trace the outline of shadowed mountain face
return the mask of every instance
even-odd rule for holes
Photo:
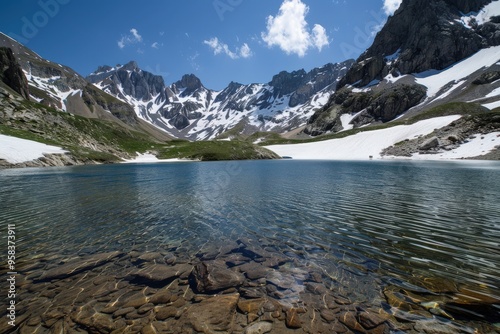
[[[337,91],[324,106],[310,118],[304,132],[314,136],[372,124],[389,122],[398,117],[406,117],[448,102],[461,102],[486,103],[498,100],[496,90],[500,84],[493,79],[498,71],[500,36],[500,13],[491,0],[438,0],[434,1],[414,0],[403,0],[400,7],[377,35],[372,46],[361,55],[341,80]],[[481,78],[490,78],[486,81]]]
[[[28,83],[23,73],[22,69],[16,59],[11,49],[4,47],[0,47],[0,81],[2,82],[26,99],[30,100],[29,99],[29,92]]]
[[[497,20],[486,22],[478,22],[474,19],[468,19],[469,16],[491,2],[491,0],[438,0],[434,1],[420,0],[403,0],[401,6],[388,20],[386,24],[377,35],[372,46],[365,51],[358,59],[338,86],[353,85],[360,87],[364,86],[375,80],[379,80],[390,73],[396,76],[402,74],[418,73],[432,69],[441,70],[475,53],[480,49],[500,44],[500,26]]]

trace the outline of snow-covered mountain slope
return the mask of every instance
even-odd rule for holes
[[[326,103],[329,97],[335,90],[337,83],[354,61],[349,60],[338,64],[328,64],[320,68],[316,68],[309,72],[304,71],[282,72],[274,76],[270,83],[245,85],[233,82],[221,91],[215,91],[204,87],[199,78],[192,74],[183,76],[183,78],[167,87],[162,78],[140,69],[135,62],[113,67],[103,66],[88,76],[87,80],[103,91],[133,106],[137,116],[161,128],[176,137],[197,140],[212,139],[238,125],[240,132],[271,131],[282,132],[304,125],[312,114]]]
[[[33,51],[4,34],[0,32],[0,46],[10,49],[21,68],[24,76],[27,80],[27,89],[29,96],[24,97],[55,109],[88,118],[95,118],[113,122],[130,130],[145,132],[161,140],[167,140],[171,137],[137,117],[132,106],[98,89],[69,67],[46,60]]]
[[[339,89],[322,109],[312,116],[304,132],[311,135],[318,135],[328,132],[335,132],[368,125],[368,124],[389,122],[395,119],[411,117],[418,113],[449,102],[470,102],[480,104],[490,109],[500,106],[500,1],[483,0],[473,1],[439,0],[432,2],[417,0],[404,0],[399,10],[391,17],[375,39],[374,44],[359,58],[339,84]]]
[[[410,155],[396,157],[389,155],[384,155],[384,150],[398,143],[414,141],[418,138],[423,138],[429,142],[435,140],[435,129],[443,128],[460,119],[459,115],[452,115],[423,120],[410,125],[400,125],[384,129],[362,132],[342,138],[298,144],[276,145],[265,147],[280,155],[290,157],[294,159],[313,160],[388,160],[398,158],[417,160],[446,160],[470,158],[484,155],[497,149],[500,144],[500,131],[483,134],[475,133],[452,149],[448,148],[442,149],[438,147],[430,152],[416,152]]]

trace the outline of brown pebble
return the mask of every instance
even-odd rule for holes
[[[247,318],[247,322],[250,323],[251,323],[258,319],[260,317],[255,313],[248,313]]]
[[[165,320],[169,318],[175,317],[177,313],[177,308],[172,306],[166,306],[168,307],[163,307],[159,310],[157,311],[156,315],[156,319],[159,320]]]
[[[286,326],[289,328],[295,328],[293,329],[301,328],[301,323],[297,310],[298,309],[292,308],[290,310],[286,311]]]
[[[153,325],[150,323],[142,328],[141,333],[142,334],[157,334],[157,332]]]
[[[371,329],[376,327],[380,325],[385,322],[385,319],[381,318],[381,317],[374,313],[368,312],[361,312],[359,315],[360,324],[365,328],[367,329]]]
[[[140,314],[137,311],[131,312],[125,315],[126,319],[132,320],[135,319],[143,318],[149,315],[150,312],[147,312],[143,314]]]
[[[336,319],[336,315],[335,314],[332,310],[326,309],[322,309],[320,313],[321,317],[328,322],[331,322],[335,320]]]
[[[266,299],[262,298],[257,298],[259,299],[250,299],[246,300],[242,299],[238,302],[237,306],[240,311],[244,313],[258,313],[262,307],[263,307],[266,302]]]
[[[341,314],[340,315],[339,320],[350,329],[353,330],[365,333],[365,330],[358,322],[356,318],[356,314],[353,312],[345,312]]]
[[[171,301],[172,295],[170,292],[166,291],[160,291],[149,297],[149,302],[153,303],[154,304],[165,304]]]
[[[149,311],[154,308],[154,304],[150,303],[146,304],[145,304],[142,306],[137,310],[138,314],[143,314]]]
[[[115,330],[119,330],[127,326],[127,324],[125,320],[121,318],[119,319],[117,319],[113,324],[113,325],[115,329]]]
[[[134,307],[125,307],[127,308],[122,308],[117,310],[113,313],[113,317],[115,318],[120,317],[136,310],[135,309]],[[102,312],[105,313],[107,312]]]
[[[37,317],[33,317],[29,319],[26,323],[28,326],[38,326],[36,325],[40,324],[41,320],[40,316],[35,316]]]
[[[119,307],[117,306],[109,306],[101,310],[101,313],[110,314],[112,314],[118,310],[119,310]]]

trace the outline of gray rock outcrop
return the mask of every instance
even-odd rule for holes
[[[29,91],[27,79],[24,75],[21,67],[17,61],[11,49],[4,47],[0,47],[0,80],[16,92],[20,94],[24,98],[29,100]]]
[[[500,25],[494,21],[479,25],[472,20],[468,27],[458,21],[463,14],[478,10],[492,0],[441,0],[437,1],[417,0],[403,0],[401,6],[388,20],[386,24],[376,36],[373,45],[363,53],[341,81],[339,87],[347,85],[365,86],[374,80],[380,80],[389,73],[402,74],[418,73],[431,69],[441,70],[473,54],[482,48],[500,44]],[[397,59],[392,60],[387,57],[397,54]]]
[[[426,94],[426,89],[418,85],[410,85],[402,84],[377,92],[372,91],[362,92],[354,92],[345,88],[340,90],[333,94],[329,101],[321,110],[317,111],[309,121],[304,131],[307,134],[315,136],[331,131],[336,132],[342,130],[343,128],[340,116],[344,114],[358,114],[351,122],[355,128],[374,122],[388,122],[422,101]]]

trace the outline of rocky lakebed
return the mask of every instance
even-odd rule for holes
[[[2,333],[217,333],[435,333],[497,333],[498,300],[480,293],[472,286],[459,285],[449,280],[429,277],[415,277],[415,282],[405,282],[394,279],[374,278],[369,272],[377,270],[369,260],[358,265],[346,265],[339,260],[337,266],[326,269],[312,262],[301,260],[297,252],[280,251],[271,244],[261,244],[257,239],[242,238],[217,244],[208,244],[194,253],[181,244],[160,250],[136,249],[70,256],[58,255],[36,255],[20,264],[17,279],[17,310],[16,327],[7,326],[5,310],[0,328]],[[311,254],[315,249],[303,249]]]

